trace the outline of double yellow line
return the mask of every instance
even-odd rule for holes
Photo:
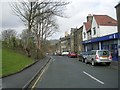
[[[45,72],[48,68],[52,60],[50,60],[50,61],[45,67],[42,71],[41,73],[33,85],[31,89],[32,90],[34,90],[36,85],[37,85],[38,81],[43,79],[42,78],[42,77]]]

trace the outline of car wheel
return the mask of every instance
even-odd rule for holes
[[[79,61],[81,61],[81,57],[79,57]]]
[[[108,66],[112,63],[109,62],[105,64],[107,65]]]
[[[92,64],[91,62],[92,66],[95,66],[95,63],[92,59]]]
[[[86,65],[88,63],[86,59],[85,60]]]
[[[84,62],[84,59],[82,57],[82,62]]]

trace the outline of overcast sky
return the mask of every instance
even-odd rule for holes
[[[51,37],[50,39],[59,39],[59,38],[64,36],[65,31],[68,31],[70,33],[71,28],[75,28],[76,27],[78,28],[82,26],[83,22],[86,22],[86,16],[89,14],[97,14],[102,15],[100,14],[108,15],[114,18],[115,20],[116,18],[116,9],[114,8],[118,3],[120,0],[66,0],[70,2],[69,6],[68,4],[65,11],[64,10],[65,15],[69,18],[62,18],[58,17],[57,20],[58,25],[59,23],[59,32],[58,32]],[[24,28],[25,28],[23,24],[19,18],[13,14],[13,13],[10,6],[9,7],[8,1],[12,1],[10,0],[1,0],[0,3],[0,12],[1,12],[0,16],[0,20],[2,24],[2,27],[0,24],[0,30],[4,30],[9,28],[13,28],[13,29],[17,30],[18,33],[21,33]],[[14,1],[16,0],[11,0]]]

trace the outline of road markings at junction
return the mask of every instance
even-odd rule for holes
[[[52,60],[55,61],[55,59]]]
[[[51,56],[52,61],[55,61],[55,59]]]
[[[84,71],[83,72],[83,73],[90,77],[98,82],[102,84],[103,84],[105,83],[101,81],[91,75]]]

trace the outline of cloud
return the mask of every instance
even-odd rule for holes
[[[9,4],[10,3],[3,2],[2,5],[2,28],[13,28],[21,26],[23,26],[23,24],[19,18],[13,14],[12,10]]]

